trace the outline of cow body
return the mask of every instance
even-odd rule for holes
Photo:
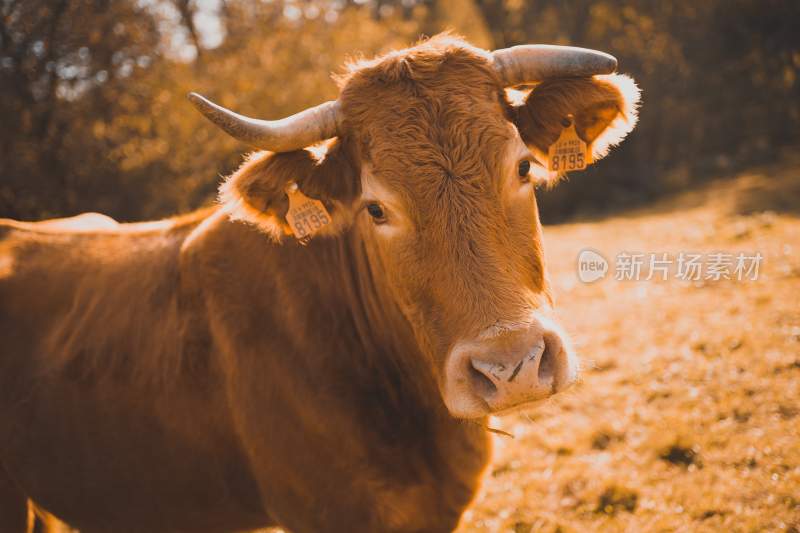
[[[452,532],[473,496],[490,453],[485,418],[533,404],[568,387],[576,379],[577,359],[551,317],[534,178],[548,180],[542,158],[567,126],[585,143],[585,160],[598,160],[633,128],[638,92],[630,78],[611,74],[617,62],[607,54],[579,49],[528,47],[486,52],[447,34],[374,60],[354,63],[340,79],[340,98],[279,121],[250,120],[192,94],[192,102],[225,131],[260,148],[220,188],[221,207],[162,222],[120,225],[100,214],[34,224],[0,221],[0,515],[23,531],[26,498],[85,532],[238,531],[277,524],[293,532]],[[300,191],[326,207],[325,221],[307,247],[288,236],[289,195]],[[537,84],[519,103],[510,102],[504,88],[529,81]],[[302,149],[325,139],[325,149]]]
[[[230,531],[265,527],[277,521],[294,531],[451,531],[471,497],[488,454],[486,438],[480,426],[456,421],[431,400],[438,392],[404,382],[403,375],[415,370],[389,349],[370,351],[380,339],[361,339],[355,333],[359,310],[352,307],[355,271],[347,239],[313,241],[309,247],[274,245],[252,228],[210,211],[166,223],[75,231],[16,224],[1,225],[0,262],[6,269],[0,280],[0,460],[6,471],[34,502],[83,531]]]

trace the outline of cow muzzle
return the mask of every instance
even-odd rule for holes
[[[504,414],[530,403],[545,399],[570,386],[577,379],[577,362],[561,334],[537,321],[528,327],[470,341],[459,341],[450,352],[445,368],[443,390],[445,403],[452,415],[461,418],[475,418],[492,414]]]

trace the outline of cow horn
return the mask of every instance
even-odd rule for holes
[[[338,101],[329,101],[280,120],[271,121],[251,118],[236,113],[212,102],[199,94],[193,92],[188,94],[188,98],[199,111],[212,122],[234,138],[257,148],[278,152],[284,152],[300,149],[329,138],[337,136],[340,129],[341,115]]]
[[[577,77],[588,77],[598,74],[611,74],[617,69],[617,59],[606,53],[589,49],[575,47],[551,45],[521,45],[492,52],[493,63],[495,68],[507,87],[554,78]]]

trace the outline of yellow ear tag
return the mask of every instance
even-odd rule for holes
[[[583,170],[592,162],[591,153],[588,149],[586,144],[578,135],[575,129],[574,122],[570,114],[567,125],[563,129],[558,139],[548,148],[548,170],[562,174],[570,171]]]
[[[290,227],[292,232],[299,242],[304,245],[309,242],[313,235],[331,222],[331,218],[325,207],[321,201],[307,197],[299,189],[296,183],[290,183],[286,189],[289,202],[289,208],[285,218]]]

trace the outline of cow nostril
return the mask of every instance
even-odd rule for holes
[[[547,383],[553,381],[556,367],[556,360],[559,352],[562,348],[560,341],[555,336],[546,336],[545,341],[545,348],[541,356],[538,371],[538,379],[539,383]]]
[[[469,364],[469,378],[472,385],[483,397],[487,397],[493,394],[497,391],[497,387],[485,373],[475,368],[474,364]]]

